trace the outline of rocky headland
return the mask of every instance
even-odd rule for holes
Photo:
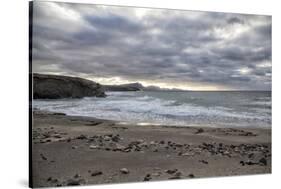
[[[74,77],[55,75],[37,74],[33,74],[33,98],[36,99],[50,99],[71,98],[94,97],[105,97],[106,95],[102,86],[98,83],[94,82],[90,80]]]

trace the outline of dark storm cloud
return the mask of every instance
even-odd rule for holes
[[[163,84],[168,87],[178,86],[183,88],[198,89],[230,89],[271,90],[271,17],[266,16],[200,12],[128,8],[77,4],[42,2],[34,2],[33,43],[33,56],[34,72],[72,75],[96,79],[102,82],[109,82],[116,77],[121,82],[130,82],[141,81],[150,84]]]

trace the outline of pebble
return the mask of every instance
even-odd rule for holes
[[[208,161],[202,160],[200,160],[198,161],[204,164],[208,164]]]
[[[144,177],[144,181],[148,181],[152,179],[150,174],[148,174]]]
[[[177,172],[179,170],[175,169],[171,169],[164,171],[169,174],[173,174]]]
[[[80,140],[87,139],[87,137],[86,136],[82,134],[83,135],[78,136],[77,139],[82,139]]]
[[[75,180],[73,179],[70,179],[68,180],[66,185],[69,186],[75,186],[80,185],[86,182],[85,181],[84,179]]]
[[[89,148],[92,149],[98,149],[99,147],[95,145],[90,145]]]
[[[120,168],[120,172],[124,174],[128,174],[129,172],[130,171],[126,168],[122,168],[121,170]]]
[[[192,174],[189,174],[188,177],[192,178],[196,177]]]
[[[259,161],[259,163],[263,165],[264,166],[268,165],[267,164],[267,160],[265,158],[261,158]]]
[[[95,176],[102,175],[104,173],[101,171],[96,171],[92,173],[91,176]]]
[[[42,154],[40,154],[40,155],[43,160],[47,160],[47,158]]]
[[[82,177],[78,174],[75,174],[74,177],[75,178],[77,178]]]

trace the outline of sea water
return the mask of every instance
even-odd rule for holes
[[[38,109],[65,113],[68,115],[81,116],[85,116],[118,121],[124,123],[133,123],[143,125],[147,124],[160,125],[189,126],[231,127],[262,127],[266,128],[271,127],[271,91],[237,91],[227,92],[223,91],[215,92],[198,92],[154,91],[138,91],[136,92],[107,92],[108,97],[104,98],[88,97],[80,99],[41,100],[33,100],[33,107]]]

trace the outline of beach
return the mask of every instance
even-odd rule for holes
[[[192,179],[210,177],[242,175],[261,174],[271,174],[271,128],[258,128],[252,127],[245,128],[229,127],[225,128],[189,126],[141,125],[123,124],[119,122],[79,116],[68,116],[62,113],[33,110],[32,159],[33,187],[46,187],[72,185],[98,184],[162,180],[173,179]]]

